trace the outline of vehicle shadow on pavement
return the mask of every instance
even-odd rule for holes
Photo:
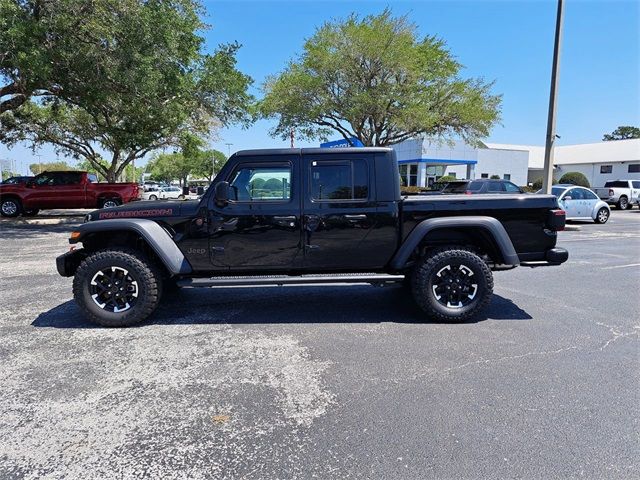
[[[221,324],[302,324],[325,323],[437,323],[427,319],[414,303],[409,292],[400,287],[376,288],[365,286],[332,286],[319,288],[302,287],[280,288],[264,288],[187,289],[167,295],[153,316],[139,326],[152,325]],[[36,327],[63,328],[97,328],[85,320],[80,310],[73,301],[68,301],[38,316],[31,324]],[[494,294],[491,303],[481,316],[467,323],[475,323],[487,320],[528,320],[533,318],[509,299]]]

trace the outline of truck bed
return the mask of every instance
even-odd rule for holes
[[[531,194],[485,194],[479,195],[451,194],[453,195],[429,196],[414,195],[405,197],[401,204],[403,222],[402,227],[402,241],[406,238],[417,224],[426,219],[441,217],[479,215],[493,217],[501,222],[509,235],[521,262],[535,258],[544,250],[555,246],[557,238],[556,232],[548,231],[545,227],[549,210],[559,208],[557,199],[554,195]]]

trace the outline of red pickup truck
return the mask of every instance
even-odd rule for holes
[[[0,212],[3,217],[15,217],[21,214],[28,216],[35,216],[40,209],[95,208],[112,207],[138,199],[141,193],[137,183],[99,183],[96,174],[79,171],[57,171],[42,173],[24,183],[0,185]]]

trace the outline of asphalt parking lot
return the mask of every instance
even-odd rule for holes
[[[83,319],[71,298],[71,280],[57,276],[53,259],[69,247],[66,241],[71,225],[0,222],[0,478],[337,478],[423,479],[428,478],[640,478],[640,209],[625,212],[614,211],[608,225],[585,224],[561,234],[559,245],[570,250],[570,261],[559,267],[496,272],[495,295],[486,316],[473,323],[450,325],[425,322],[404,289],[361,286],[185,290],[166,299],[153,319],[140,327],[121,330],[94,328]]]

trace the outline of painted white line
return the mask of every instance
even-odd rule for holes
[[[614,269],[623,268],[640,266],[640,263],[634,263],[636,264],[619,265],[619,266],[604,267],[601,269]]]

